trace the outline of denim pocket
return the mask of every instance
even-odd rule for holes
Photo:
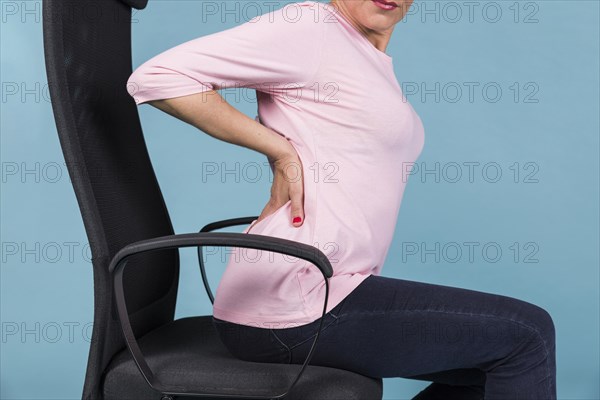
[[[321,316],[318,319],[308,324],[290,328],[272,329],[271,330],[276,339],[277,339],[291,351],[295,348],[309,341],[314,339],[319,331],[319,326],[321,322]],[[345,299],[323,316],[323,324],[319,338],[319,343],[323,339],[322,333],[332,326],[337,324],[339,322],[341,311],[346,299]]]

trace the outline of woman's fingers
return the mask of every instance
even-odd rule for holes
[[[278,194],[286,199],[284,205],[288,198],[291,200],[291,213],[290,217],[294,227],[298,227],[303,224],[305,215],[304,216],[303,171],[302,164],[297,154],[294,149],[293,153],[283,153],[284,155],[272,161],[274,168],[274,182],[271,191],[271,198],[273,203]]]
[[[297,156],[296,156],[294,160],[289,164],[286,173],[289,184],[289,196],[291,200],[291,217],[293,226],[298,227],[302,225],[304,221],[303,194],[303,175],[301,162]]]
[[[292,224],[296,227],[301,226],[304,220],[303,199],[303,193],[300,191],[293,191],[290,193],[291,203],[291,210]]]

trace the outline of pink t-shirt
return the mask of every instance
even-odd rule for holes
[[[292,226],[291,200],[259,222],[255,220],[242,232],[278,237],[311,245],[325,253],[333,266],[327,312],[337,305],[371,274],[379,275],[391,244],[408,172],[423,148],[424,134],[422,122],[403,94],[395,75],[392,58],[376,48],[331,5],[313,0],[290,4],[259,16],[238,26],[191,40],[159,54],[136,69],[128,80],[128,89],[138,105],[151,100],[184,96],[208,90],[240,87],[255,89],[258,103],[258,121],[287,138],[298,152],[304,176],[304,205],[305,219],[301,227]],[[213,313],[214,317],[239,324],[259,327],[286,328],[313,322],[322,315],[325,292],[325,280],[317,267],[306,261],[277,253],[231,247],[228,263],[216,292]],[[257,215],[264,206],[258,205]]]

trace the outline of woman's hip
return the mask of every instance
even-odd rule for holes
[[[485,370],[493,367],[495,362],[506,357],[519,346],[525,346],[527,342],[538,341],[553,352],[554,345],[554,325],[548,313],[538,306],[515,298],[473,290],[421,282],[371,275],[325,316],[322,329],[310,364],[348,368],[370,376],[410,376],[444,370],[475,367]],[[261,362],[303,363],[314,342],[321,320],[295,328],[272,329],[258,328],[217,321],[219,333],[229,350],[238,358]]]

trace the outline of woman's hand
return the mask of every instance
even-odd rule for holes
[[[304,220],[304,210],[303,205],[304,199],[303,174],[303,170],[301,162],[293,146],[286,140],[286,148],[277,156],[273,158],[268,158],[273,170],[274,178],[272,187],[270,200],[261,213],[257,221],[260,221],[268,216],[284,205],[291,199],[291,212],[290,219],[295,227],[301,226]]]
[[[271,190],[271,198],[256,221],[261,221],[291,200],[291,213],[289,217],[295,227],[301,226],[304,220],[303,202],[304,190],[303,186],[302,165],[295,149],[284,136],[263,125],[258,121],[249,117],[232,106],[215,90],[175,98],[150,101],[150,104],[196,127],[202,131],[220,140],[242,146],[256,151],[266,156],[270,163],[274,174],[274,180]]]

